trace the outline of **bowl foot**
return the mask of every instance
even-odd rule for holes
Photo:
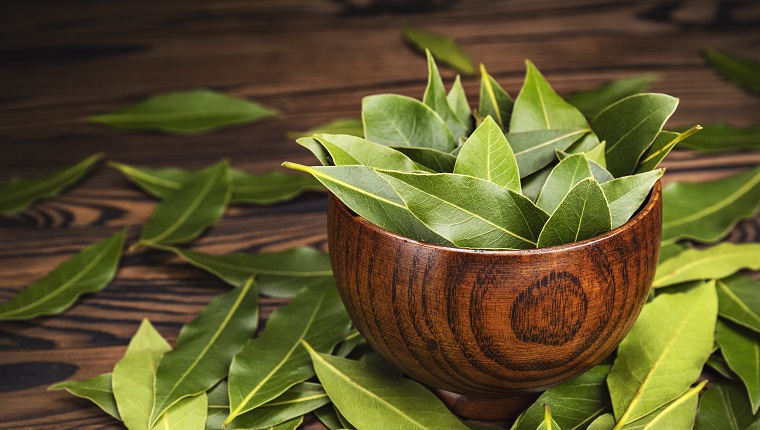
[[[533,393],[516,394],[508,397],[486,398],[469,397],[451,392],[446,390],[434,388],[430,388],[444,403],[452,412],[461,418],[465,419],[481,421],[497,421],[514,420],[540,396],[541,392]]]

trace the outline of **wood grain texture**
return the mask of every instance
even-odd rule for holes
[[[286,160],[307,164],[314,162],[309,152],[285,137],[287,131],[302,130],[338,117],[358,116],[362,96],[382,92],[396,92],[421,98],[426,84],[425,59],[404,47],[399,29],[402,22],[451,35],[514,96],[524,75],[524,58],[532,59],[562,96],[616,78],[655,73],[661,78],[651,89],[680,97],[681,104],[668,126],[673,128],[716,122],[749,125],[758,122],[760,97],[738,89],[710,69],[699,50],[710,47],[760,60],[760,3],[753,1],[508,0],[461,0],[413,14],[408,7],[379,7],[364,12],[346,7],[350,0],[208,1],[204,0],[105,2],[93,0],[39,1],[8,4],[0,17],[0,182],[15,176],[38,176],[101,151],[114,161],[156,167],[198,168],[229,156],[232,166],[257,174],[276,169]],[[86,379],[112,369],[143,317],[150,318],[170,341],[216,295],[229,288],[215,278],[159,251],[127,254],[115,281],[99,294],[86,296],[63,316],[0,324],[0,428],[120,428],[118,423],[87,402],[60,391],[46,392],[45,386],[66,378]],[[84,247],[129,225],[132,242],[157,202],[134,188],[117,172],[100,165],[77,187],[14,216],[0,217],[0,301],[4,301]],[[150,133],[121,133],[88,123],[82,118],[120,108],[158,93],[207,87],[256,100],[283,112],[282,118],[193,137],[181,137]],[[301,244],[326,248],[326,198],[313,192],[293,202],[267,208],[248,206],[233,207],[219,224],[191,246],[208,253],[274,251]],[[706,155],[676,150],[668,156],[663,182],[712,180],[760,164],[760,152]],[[728,239],[738,243],[760,239],[760,218],[742,222]],[[462,79],[471,103],[476,104],[478,78]],[[264,318],[283,301],[265,300]],[[441,71],[447,86],[455,74],[445,69]],[[310,420],[306,428],[323,428]]]

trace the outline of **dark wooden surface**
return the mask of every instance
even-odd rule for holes
[[[699,51],[709,46],[760,60],[760,3],[753,1],[719,1],[481,0],[446,2],[446,7],[423,11],[426,2],[325,0],[39,1],[6,4],[0,17],[0,182],[15,175],[36,176],[102,151],[114,161],[159,167],[171,165],[193,169],[228,156],[234,166],[255,173],[277,169],[282,160],[313,163],[309,153],[285,137],[286,130],[301,130],[334,118],[358,115],[361,96],[381,92],[396,92],[421,97],[427,76],[424,59],[404,47],[398,28],[405,22],[451,35],[514,96],[523,78],[523,59],[532,58],[560,94],[597,85],[608,79],[654,73],[661,78],[652,89],[680,97],[681,105],[669,124],[670,128],[717,122],[748,125],[760,122],[760,97],[735,88],[709,68]],[[119,424],[86,401],[44,388],[58,380],[89,378],[111,370],[142,318],[149,318],[169,341],[215,295],[228,289],[223,283],[160,252],[126,254],[116,280],[101,293],[88,296],[61,316],[16,323],[0,323],[0,428],[119,428]],[[6,300],[83,247],[128,225],[133,240],[156,204],[117,173],[102,166],[80,184],[54,200],[38,204],[21,214],[0,218],[0,302]],[[283,112],[283,118],[194,137],[118,132],[87,123],[85,117],[123,107],[157,93],[204,87],[258,100]],[[279,250],[295,245],[326,246],[326,203],[324,195],[314,194],[274,207],[237,207],[192,247],[207,252]],[[732,174],[760,163],[760,152],[705,155],[677,150],[667,158],[664,182],[709,180]],[[760,219],[742,222],[729,239],[737,241],[758,241]],[[468,77],[463,82],[472,102],[476,100],[478,79]],[[265,300],[265,317],[283,301]],[[376,5],[368,9],[346,7],[348,3]],[[450,83],[454,73],[445,70],[444,77]]]

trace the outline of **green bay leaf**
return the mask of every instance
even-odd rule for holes
[[[346,427],[342,425],[341,421],[338,417],[337,412],[333,404],[327,404],[315,410],[314,413],[318,420],[326,427],[331,430],[336,430],[345,429]]]
[[[514,103],[509,95],[495,80],[486,70],[482,64],[480,65],[481,77],[480,94],[478,110],[478,114],[484,118],[490,116],[495,120],[502,130],[507,130],[509,125]]]
[[[166,430],[170,429],[203,430],[207,419],[207,396],[205,392],[199,394],[181,399],[166,411],[158,420],[151,430]]]
[[[332,285],[324,285],[303,291],[289,304],[281,308],[272,314],[262,335],[247,344],[234,358],[230,367],[229,376],[230,414],[224,424],[229,423],[238,416],[270,401],[279,396],[292,386],[315,376],[307,353],[301,345],[301,341],[305,340],[321,351],[330,352],[337,343],[344,339],[350,328],[350,320],[344,308],[336,287]]]
[[[599,87],[593,89],[575,92],[567,98],[567,102],[579,109],[583,114],[589,117],[594,117],[607,107],[624,98],[645,91],[657,78],[654,76],[642,76],[640,77],[626,78],[610,81]]]
[[[561,201],[545,224],[539,235],[537,247],[542,248],[571,243],[587,239],[611,230],[611,221],[610,210],[601,187],[593,178],[586,178],[575,184]]]
[[[157,130],[170,133],[191,134],[206,132],[227,126],[246,123],[277,116],[277,112],[252,101],[246,100],[207,90],[196,90],[158,95],[139,103],[112,113],[92,116],[90,121],[125,130]]]
[[[107,165],[118,170],[129,180],[134,184],[152,196],[160,199],[164,199],[182,189],[184,183],[193,177],[194,172],[176,168],[152,168],[140,166],[133,166],[111,161]]]
[[[534,248],[540,231],[548,216],[528,199],[515,192],[488,181],[470,176],[455,174],[430,174],[389,171],[380,171],[381,175],[391,184],[411,212],[418,219],[433,231],[460,247],[484,249],[519,249]]]
[[[748,268],[754,270],[760,270],[760,243],[746,243],[742,244],[723,243],[706,249],[686,249],[677,255],[659,264],[655,276],[653,286],[657,288],[695,280],[708,279],[719,279],[729,276],[742,269]]]
[[[320,384],[308,382],[302,382],[290,388],[284,393],[271,401],[237,417],[224,428],[227,429],[263,429],[272,427],[302,416],[330,403],[330,399]]]
[[[553,168],[544,185],[536,201],[536,205],[551,215],[574,186],[582,180],[593,176],[587,158],[582,154],[575,154],[561,160],[559,164]]]
[[[229,204],[243,204],[268,205],[279,203],[291,200],[307,191],[325,191],[320,183],[310,176],[288,174],[281,172],[272,172],[261,174],[251,174],[235,169],[231,169],[232,192]]]
[[[694,427],[695,430],[746,430],[751,428],[756,430],[760,425],[760,415],[753,415],[744,387],[739,384],[726,381],[720,381],[709,388],[701,397]]]
[[[543,407],[544,413],[544,417],[542,421],[536,428],[536,430],[561,430],[561,428],[552,417],[551,407],[547,404],[544,404]]]
[[[437,172],[442,173],[450,173],[454,171],[457,157],[449,153],[430,148],[414,147],[394,147],[394,149],[402,153],[414,161],[418,167],[416,170]]]
[[[59,390],[63,389],[75,396],[90,400],[104,411],[118,420],[121,420],[112,389],[112,373],[106,373],[87,380],[73,380],[60,382],[50,386],[47,390]]]
[[[740,379],[746,389],[751,405],[751,412],[756,415],[760,406],[760,333],[756,332],[721,319],[718,320],[715,337],[728,366]]]
[[[697,125],[682,133],[666,131],[660,131],[650,147],[644,153],[641,157],[636,168],[635,173],[641,173],[656,169],[659,164],[675,146],[677,144],[683,141],[687,138],[693,135],[698,131],[702,130],[701,126]]]
[[[722,239],[741,219],[753,217],[760,208],[760,166],[751,170],[729,177],[709,182],[697,183],[672,183],[663,190],[663,221],[662,242],[668,244],[684,238],[704,242],[712,242]]]
[[[179,335],[175,349],[165,354],[156,370],[155,397],[151,414],[151,424],[155,424],[165,411],[182,399],[206,392],[227,375],[229,365],[233,357],[253,334],[258,326],[258,295],[252,279],[243,287],[218,296],[191,322],[183,327]]]
[[[330,166],[334,165],[334,164],[329,152],[327,150],[321,143],[312,137],[303,137],[296,140],[297,143],[312,152],[312,153],[318,160],[323,166]]]
[[[582,154],[586,156],[592,175],[600,185],[611,180],[615,179],[604,167],[597,162],[589,158],[589,152],[580,152],[576,154]],[[569,153],[564,151],[556,150],[557,158],[561,161],[570,156],[574,153]],[[601,148],[603,152],[604,145],[604,141],[595,148]],[[595,156],[598,154],[591,154]]]
[[[714,49],[705,50],[705,55],[710,63],[717,71],[725,76],[739,86],[748,88],[760,93],[760,62],[737,56],[728,54]]]
[[[433,32],[410,26],[405,26],[403,34],[405,40],[422,53],[429,50],[433,57],[438,60],[467,75],[473,74],[475,69],[474,63],[470,57],[454,40],[447,36],[439,33]]]
[[[599,138],[606,141],[606,150],[607,168],[615,177],[619,177],[632,174],[636,170],[639,160],[655,140],[667,120],[675,110],[679,100],[665,94],[645,93],[627,97],[606,108],[593,121],[592,128]]]
[[[334,165],[361,165],[398,170],[423,170],[426,168],[419,165],[402,153],[390,147],[378,144],[362,138],[346,135],[338,135],[318,134],[313,137],[327,150]]]
[[[318,378],[332,401],[349,422],[358,428],[377,428],[379,422],[385,428],[446,429],[452,430],[469,428],[449,412],[442,402],[426,388],[408,379],[392,376],[359,362],[319,353],[306,344]]]
[[[512,149],[499,126],[489,115],[466,141],[459,151],[453,173],[471,176],[489,181],[501,186],[519,193],[521,193],[520,176],[516,159]]]
[[[469,135],[473,128],[473,120],[472,113],[466,94],[462,85],[460,76],[457,75],[453,84],[446,97],[449,105],[459,120],[465,127],[466,132],[465,135]]]
[[[614,229],[621,226],[628,221],[639,208],[649,195],[654,185],[665,172],[661,169],[653,171],[617,178],[601,184],[601,187],[609,204],[612,220],[612,228]]]
[[[613,430],[616,423],[613,413],[605,413],[597,418],[590,424],[586,430]]]
[[[727,278],[718,280],[716,284],[719,302],[719,316],[760,333],[760,282],[754,279],[740,274],[736,274]]]
[[[642,418],[624,425],[615,427],[627,430],[689,430],[693,429],[699,400],[699,393],[708,381],[703,381],[676,399],[662,406],[653,412]]]
[[[361,118],[340,118],[324,124],[318,125],[308,130],[300,132],[290,132],[286,133],[287,138],[292,139],[297,139],[312,136],[316,134],[341,134],[350,135],[358,137],[363,137],[363,124]]]
[[[380,94],[364,97],[362,103],[362,115],[365,138],[371,141],[388,146],[421,147],[427,147],[447,152],[455,149],[455,141],[444,120],[430,107],[415,99],[405,96],[393,94]]]
[[[116,234],[89,246],[60,264],[44,277],[36,281],[0,306],[0,320],[26,320],[45,315],[55,315],[64,311],[73,305],[80,295],[100,291],[112,280],[117,271],[125,236],[125,229]]]
[[[524,178],[533,173],[543,168],[552,162],[556,160],[556,150],[564,150],[588,133],[589,129],[580,129],[578,130],[539,130],[516,133],[507,133],[506,137],[512,148],[518,163],[521,178]]]
[[[717,300],[713,281],[695,284],[683,292],[658,295],[645,306],[632,329],[619,346],[617,356],[607,380],[618,427],[631,423],[648,415],[667,403],[681,396],[699,377],[704,364],[713,350],[715,323],[717,316]]]
[[[549,165],[536,172],[521,179],[522,194],[526,197],[535,202],[536,201],[541,190],[545,184],[554,166]]]
[[[449,103],[443,82],[433,57],[429,50],[426,51],[429,73],[427,86],[424,93],[423,102],[435,111],[445,122],[455,140],[468,135],[468,130],[464,123],[460,120],[458,115],[453,111],[452,107]]]
[[[55,196],[76,183],[84,176],[103,158],[103,154],[96,154],[74,165],[56,171],[42,177],[32,179],[14,178],[0,188],[0,214],[4,213],[8,214],[21,211],[37,200]]]
[[[711,153],[715,152],[732,151],[742,149],[760,149],[760,125],[748,127],[737,127],[726,124],[710,124],[702,127],[701,131],[693,137],[688,140],[683,142],[679,147]]]

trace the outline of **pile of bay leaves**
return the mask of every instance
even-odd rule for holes
[[[132,249],[166,251],[220,278],[233,289],[213,299],[197,317],[182,328],[173,348],[144,320],[113,371],[88,380],[62,382],[51,387],[87,398],[130,429],[295,429],[303,423],[305,414],[313,413],[329,429],[375,429],[379,428],[446,429],[490,428],[462,422],[425,388],[399,374],[370,349],[351,325],[334,285],[327,254],[303,246],[275,253],[211,255],[179,246],[193,241],[222,217],[230,205],[276,203],[296,197],[303,191],[322,188],[313,178],[281,174],[249,175],[222,161],[199,171],[148,168],[109,162],[136,185],[160,201]],[[663,247],[651,297],[629,335],[607,361],[573,380],[547,391],[511,425],[513,429],[760,429],[760,282],[740,272],[745,269],[760,270],[760,243],[707,245],[723,239],[740,219],[756,216],[760,200],[760,171],[758,167],[731,177],[698,184],[674,183],[663,191]],[[628,101],[618,82],[592,92],[592,104],[581,93],[572,100],[597,126],[558,126],[579,136],[553,149],[523,175],[519,150],[512,152],[521,178],[515,179],[512,159],[508,157],[513,176],[503,179],[506,191],[520,189],[538,201],[560,165],[574,159],[574,168],[585,173],[557,183],[563,190],[548,196],[557,211],[569,190],[591,177],[596,183],[603,170],[627,177],[656,172],[652,169],[685,134],[659,131],[665,118],[657,121],[655,142],[625,167],[612,167],[609,147],[602,151],[595,135],[604,135],[598,125],[607,105]],[[483,120],[456,155],[451,153],[469,130],[469,123],[455,135],[447,124],[440,148],[401,146],[396,150],[408,158],[368,150],[366,154],[410,164],[417,170],[476,169],[483,166],[460,164],[469,145],[474,152],[489,147],[504,155],[503,129],[508,122],[514,126],[522,97],[544,99],[546,108],[568,110],[529,64],[527,86],[515,102],[484,72],[479,113]],[[61,313],[73,305],[81,294],[100,291],[116,276],[126,236],[124,230],[79,252],[0,307],[0,320],[24,320]],[[14,180],[0,190],[0,212],[17,212],[39,197],[52,197],[82,178],[103,156],[98,155],[39,179]],[[346,167],[337,160],[363,156],[351,150],[351,139],[322,135],[300,140],[335,169]],[[432,66],[429,103],[441,107],[445,100],[461,120],[465,119],[459,80],[444,100],[436,88],[440,79]],[[264,328],[259,327],[258,303],[261,295],[293,299],[270,316]],[[535,125],[529,131],[508,130],[507,139],[521,132],[551,135],[561,129]],[[195,92],[181,96],[220,100],[220,95]],[[486,162],[486,172],[469,171],[476,177],[503,170]],[[673,106],[671,99],[655,98],[664,102],[663,118]],[[187,129],[188,124],[172,124],[173,129]]]

